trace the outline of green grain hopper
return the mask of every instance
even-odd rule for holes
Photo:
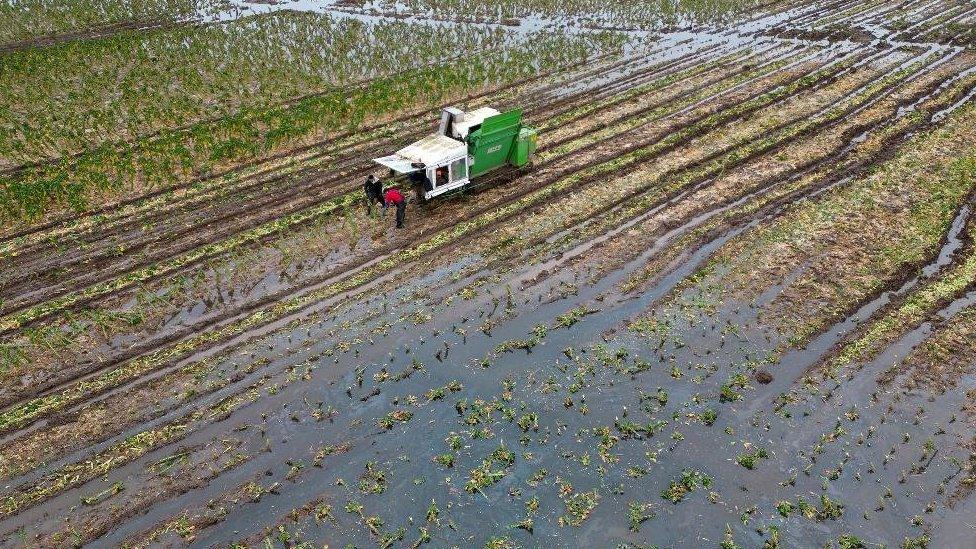
[[[530,165],[537,143],[537,130],[523,126],[521,109],[517,109],[502,113],[489,107],[484,107],[468,112],[453,107],[444,109],[437,132],[401,149],[392,155],[375,159],[375,162],[406,178],[416,185],[418,197],[424,200],[469,185],[474,178],[502,166],[524,168]]]

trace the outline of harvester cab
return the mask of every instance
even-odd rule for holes
[[[373,160],[409,181],[416,189],[418,198],[425,200],[469,185],[474,178],[497,168],[508,165],[520,168],[530,165],[537,143],[537,133],[535,129],[524,127],[522,123],[522,112],[518,109],[502,113],[490,107],[484,107],[468,112],[452,107],[443,109],[437,132],[401,149],[392,155]]]

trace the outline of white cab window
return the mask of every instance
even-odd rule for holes
[[[467,162],[465,157],[460,159],[456,160],[450,164],[451,176],[451,182],[454,183],[467,178]]]

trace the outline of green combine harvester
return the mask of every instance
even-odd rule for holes
[[[518,109],[502,113],[490,107],[484,107],[468,112],[452,107],[443,109],[438,132],[401,149],[392,155],[373,160],[408,180],[416,188],[418,199],[425,201],[447,192],[468,186],[474,178],[502,166],[524,168],[530,165],[537,143],[537,130],[522,125],[522,111]]]

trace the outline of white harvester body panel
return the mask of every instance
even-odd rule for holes
[[[488,107],[482,107],[469,112],[466,112],[455,118],[452,129],[452,136],[461,140],[465,139],[470,132],[472,127],[482,124],[486,118],[500,114],[498,110]]]
[[[528,165],[531,156],[535,149],[536,130],[523,127],[522,122],[522,110],[514,109],[504,113],[490,107],[483,107],[467,112],[455,107],[446,107],[442,112],[437,132],[401,149],[392,155],[374,159],[379,164],[406,178],[412,185],[419,187],[418,194],[426,199],[469,185],[472,171],[477,176],[504,165],[508,165],[520,168]]]
[[[458,157],[467,155],[467,145],[463,142],[443,135],[433,134],[422,139],[397,151],[396,155],[424,165],[437,165],[454,159]]]
[[[375,162],[400,174],[407,175],[422,171],[433,187],[424,193],[424,198],[429,199],[446,192],[465,186],[469,182],[468,171],[469,161],[467,146],[464,142],[439,134],[433,134],[401,149],[392,155],[374,159]]]

